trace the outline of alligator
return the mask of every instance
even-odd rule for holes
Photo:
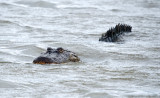
[[[72,62],[76,62],[80,61],[80,59],[77,55],[76,53],[75,55],[75,53],[68,50],[66,50],[60,47],[56,49],[54,49],[50,47],[48,47],[46,52],[45,53],[41,53],[41,55],[33,60],[33,63],[36,64],[53,64],[51,63],[56,64],[65,63],[70,61]]]
[[[131,32],[132,28],[130,25],[124,24],[120,24],[120,23],[114,27],[110,28],[107,32],[102,34],[102,35],[99,39],[99,41],[112,42],[117,42],[119,40],[120,36],[126,32]]]
[[[41,55],[33,60],[33,63],[36,64],[49,64],[53,63],[56,64],[65,63],[70,61],[72,62],[76,62],[80,61],[79,57],[75,53],[68,50],[66,50],[60,47],[56,49],[54,49],[50,47],[48,47],[46,52],[41,54]],[[99,38],[99,41],[112,42],[117,42],[119,38],[119,36],[120,36],[126,32],[131,32],[132,27],[130,25],[124,24],[119,24],[114,27],[108,30],[106,33],[102,34],[101,38]]]

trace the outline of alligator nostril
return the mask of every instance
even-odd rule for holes
[[[49,53],[51,53],[53,49],[50,47],[47,48],[47,53],[51,54]]]
[[[47,51],[53,50],[51,47],[49,47],[48,46]]]

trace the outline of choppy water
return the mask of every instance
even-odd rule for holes
[[[20,97],[49,98],[92,98],[127,97],[160,97],[160,21],[160,0],[55,0],[1,0],[0,3],[0,75],[0,97],[3,98]],[[32,64],[33,59],[46,50],[47,47],[51,47],[55,48],[60,47],[76,52],[81,58],[81,62],[77,63],[73,63],[44,65],[40,65]],[[119,23],[125,23],[131,25],[133,28],[132,33],[127,34],[123,37],[124,41],[123,44],[99,42],[98,40],[102,33]]]

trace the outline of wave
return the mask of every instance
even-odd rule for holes
[[[45,1],[22,1],[24,0],[16,2],[15,3],[29,6],[30,7],[35,7],[48,8],[56,8],[56,4],[54,3],[49,2]]]
[[[22,27],[19,23],[14,22],[10,20],[2,19],[0,19],[0,25],[3,26],[9,26],[9,27],[13,26]]]
[[[7,81],[1,80],[0,81],[0,88],[14,88],[19,86],[15,84],[15,83]]]
[[[0,6],[8,6],[12,5],[4,2],[2,3],[0,3]]]
[[[21,63],[19,64],[24,63],[31,63],[32,61],[35,57],[35,56],[40,55],[38,54],[44,51],[43,48],[39,47],[41,46],[33,45],[22,45],[18,46],[10,47],[10,49],[4,48],[5,49],[0,49],[0,55],[1,55],[0,59],[0,63],[8,63],[6,64],[11,63],[13,64],[17,63],[15,64]],[[10,50],[11,49],[13,50]]]
[[[6,23],[7,24],[16,24],[14,22],[7,20],[0,20],[0,25],[2,22],[2,24]]]

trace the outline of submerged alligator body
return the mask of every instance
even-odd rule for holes
[[[64,49],[60,47],[60,48],[55,49],[48,47],[46,52],[41,54],[40,56],[35,59],[34,59],[33,63],[36,64],[53,64],[51,63],[58,64],[63,63],[71,61],[72,62],[76,62],[80,61],[79,57],[74,53],[70,51],[66,50],[64,50]]]
[[[99,39],[99,41],[111,42],[115,42],[119,40],[120,36],[126,32],[131,32],[132,28],[130,25],[124,24],[119,24],[114,27],[108,30],[106,33],[102,34],[102,35]]]

